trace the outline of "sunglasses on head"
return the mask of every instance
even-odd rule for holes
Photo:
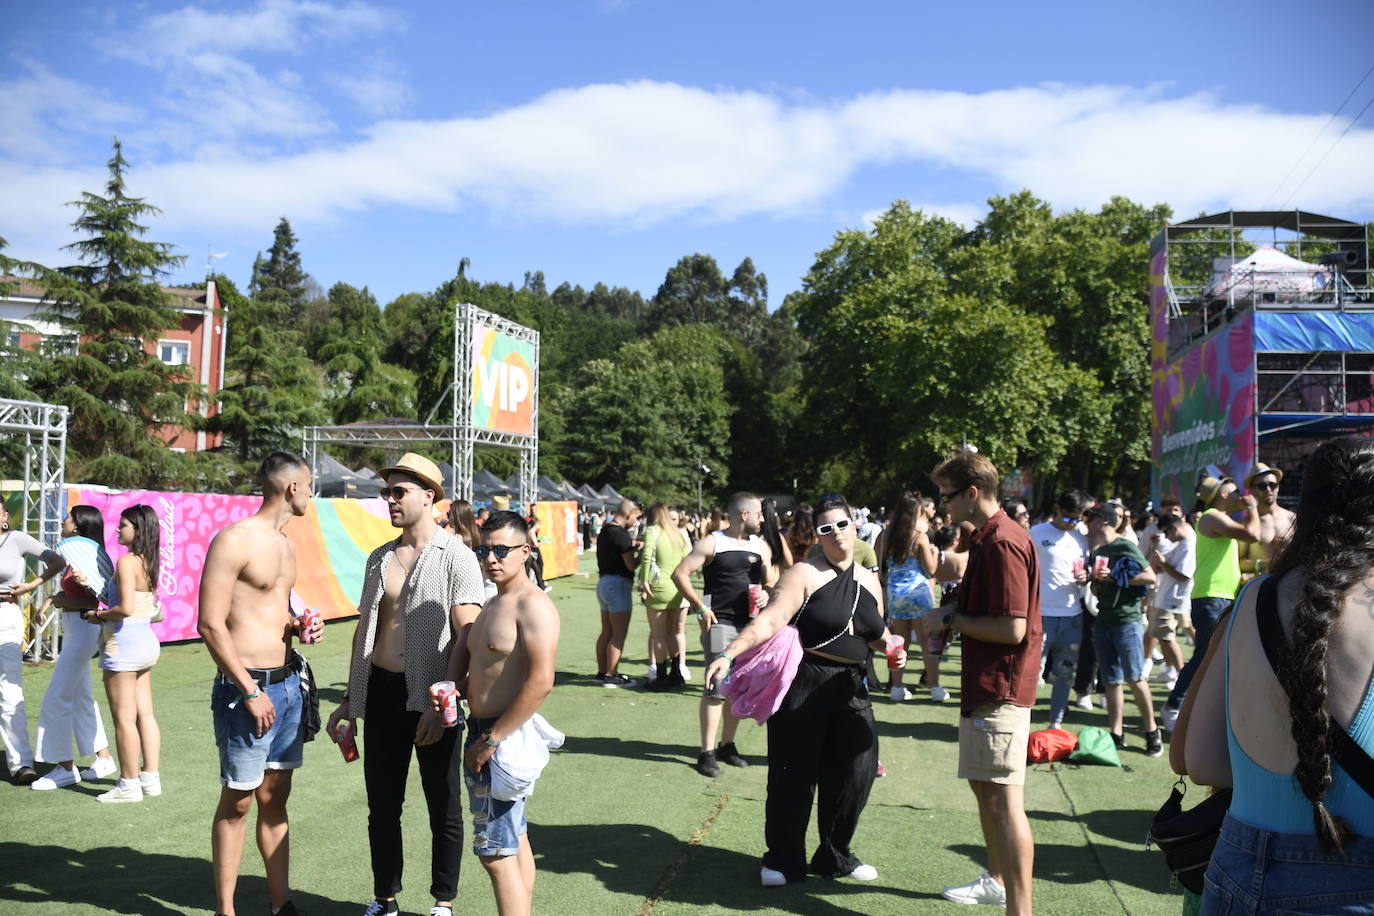
[[[494,554],[498,560],[502,560],[506,559],[510,552],[527,545],[523,544],[517,545],[480,545],[472,549],[479,561],[485,561],[490,554]]]
[[[835,532],[848,529],[852,523],[850,519],[844,518],[832,523],[827,523],[816,526],[817,533],[822,536],[829,535]]]

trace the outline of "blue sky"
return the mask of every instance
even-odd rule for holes
[[[548,281],[628,286],[652,296],[669,265],[693,251],[713,254],[727,272],[746,255],[769,276],[773,304],[794,288],[839,228],[863,225],[897,198],[971,224],[989,196],[1027,188],[1060,209],[1095,209],[1114,194],[1172,205],[1179,219],[1226,208],[1299,207],[1346,218],[1374,220],[1374,108],[1368,110],[1289,201],[1290,194],[1374,94],[1372,75],[1331,124],[1330,115],[1373,63],[1374,2],[1182,3],[665,2],[653,0],[472,3],[270,0],[236,3],[184,2],[123,4],[29,3],[8,10],[0,49],[0,231],[12,255],[61,265],[73,213],[60,205],[102,185],[111,135],[125,142],[131,190],[165,210],[148,237],[175,244],[189,259],[175,280],[202,277],[209,249],[225,255],[216,265],[242,285],[280,216],[291,219],[306,269],[326,288],[337,280],[371,288],[383,304],[404,292],[432,290],[467,256],[477,279],[519,283],[527,270],[543,270]]]

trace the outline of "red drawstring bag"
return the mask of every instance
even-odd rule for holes
[[[1079,739],[1073,734],[1060,728],[1052,728],[1031,733],[1028,740],[1027,763],[1045,763],[1065,759],[1076,747]]]

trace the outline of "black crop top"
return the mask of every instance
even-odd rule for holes
[[[845,570],[836,570],[836,576],[809,596],[796,621],[801,643],[805,649],[814,649],[835,657],[861,662],[868,658],[868,643],[881,637],[884,627],[875,596],[855,580],[853,563]],[[846,632],[853,611],[854,634]]]

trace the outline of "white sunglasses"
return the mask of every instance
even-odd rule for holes
[[[822,536],[829,535],[837,531],[842,531],[848,529],[852,524],[851,520],[846,518],[832,523],[820,524],[816,529],[817,533]]]

